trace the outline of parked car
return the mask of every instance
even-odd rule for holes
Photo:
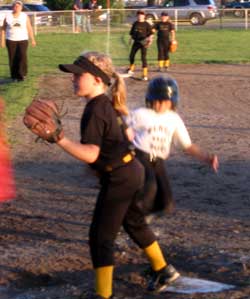
[[[234,2],[229,2],[225,4],[224,8],[229,9],[234,9],[236,10],[231,10],[226,13],[230,13],[230,11],[237,17],[245,17],[245,10],[248,9],[249,9],[248,14],[250,14],[250,1],[232,1]]]
[[[50,25],[55,21],[52,13],[50,13],[50,9],[46,6],[42,4],[36,4],[34,3],[30,4],[26,4],[26,2],[23,6],[23,10],[22,11],[26,12],[31,18],[32,23],[34,21],[33,17],[35,16],[35,24],[38,25]],[[5,4],[0,6],[0,26],[2,26],[3,21],[5,17],[6,13],[10,13],[12,10],[12,4]]]
[[[145,0],[124,0],[124,7],[127,8],[139,8],[143,6],[143,7],[147,6],[147,2],[149,1]]]
[[[167,0],[161,5],[153,6],[149,7],[145,7],[144,9],[146,13],[146,19],[150,21],[151,20],[153,21],[158,20],[160,15],[162,11],[166,11],[172,19],[175,19],[175,14],[178,9],[178,16],[177,14],[178,21],[189,21],[193,25],[204,25],[207,21],[218,17],[218,10],[215,4],[214,0]]]

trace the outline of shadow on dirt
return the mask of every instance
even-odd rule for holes
[[[192,160],[181,158],[181,160],[170,159],[166,164],[172,185],[178,208],[183,209],[188,209],[213,215],[243,220],[248,220],[250,204],[249,196],[250,192],[250,164],[245,161],[235,161],[221,162],[218,174],[213,173],[208,167]],[[52,198],[57,200],[61,203],[71,201],[71,205],[77,209],[77,205],[84,202],[85,198],[93,197],[93,204],[98,191],[99,184],[98,180],[93,174],[89,167],[79,162],[49,161],[26,160],[15,163],[15,169],[21,191],[21,197],[32,196],[34,198]],[[61,210],[58,205],[57,209]]]

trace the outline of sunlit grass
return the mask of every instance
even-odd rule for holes
[[[7,112],[7,116],[10,120],[23,110],[32,99],[37,92],[38,84],[38,80],[41,75],[52,73],[56,73],[60,74],[57,67],[59,63],[70,63],[83,51],[87,51],[92,50],[104,52],[108,51],[113,59],[115,65],[124,66],[128,65],[128,59],[130,47],[129,40],[128,28],[111,32],[109,36],[104,32],[97,33],[69,34],[57,34],[53,33],[45,34],[41,34],[37,36],[37,47],[33,48],[29,47],[29,74],[27,80],[21,83],[10,83],[0,84],[0,92],[6,102]],[[177,64],[221,63],[232,63],[236,64],[241,63],[250,63],[250,56],[249,52],[250,44],[250,32],[245,30],[200,30],[194,29],[188,30],[182,29],[177,31],[178,48],[177,52],[171,55],[171,62]],[[0,79],[9,79],[9,72],[7,54],[7,49],[0,49]],[[155,41],[148,51],[148,60],[150,65],[156,65],[157,53]],[[140,56],[138,53],[137,60],[139,62]]]

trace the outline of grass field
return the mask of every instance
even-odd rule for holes
[[[129,47],[130,49],[128,31],[118,31],[108,35],[101,33],[82,34],[78,35],[70,34],[41,34],[37,36],[37,47],[33,48],[29,47],[29,74],[26,81],[19,83],[10,83],[0,84],[0,93],[3,97],[6,103],[7,110],[7,118],[11,119],[21,112],[25,106],[29,103],[37,92],[38,84],[38,80],[41,75],[52,73],[59,74],[57,67],[58,63],[71,63],[76,56],[80,54],[83,50],[96,50],[104,52],[108,51],[113,59],[115,65],[120,66],[128,65]],[[184,29],[177,32],[177,37],[179,44],[178,51],[171,56],[171,62],[178,64],[220,63],[232,64],[245,63],[250,63],[250,56],[249,52],[250,44],[250,32],[243,30],[203,30],[201,31]],[[0,49],[0,74],[1,82],[9,78],[9,72],[7,54],[7,49]],[[148,60],[150,65],[155,65],[157,54],[155,42],[148,52]],[[138,60],[140,56],[138,53]]]

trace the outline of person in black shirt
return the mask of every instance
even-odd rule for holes
[[[167,264],[155,236],[146,223],[139,203],[144,181],[144,168],[134,156],[129,147],[129,143],[125,133],[126,129],[121,117],[127,113],[125,86],[123,79],[117,74],[113,68],[111,59],[106,55],[95,52],[86,52],[81,55],[71,64],[59,64],[60,71],[72,73],[73,77],[72,81],[75,95],[86,98],[87,103],[81,119],[81,135],[80,142],[75,142],[64,136],[57,144],[68,153],[80,160],[87,163],[97,172],[100,179],[101,188],[96,202],[89,234],[89,241],[92,263],[95,271],[96,289],[93,298],[105,299],[112,297],[112,288],[114,261],[114,241],[122,225],[125,230],[137,245],[143,250],[151,264],[153,274],[149,287],[153,291],[177,278],[179,274],[172,266]],[[109,90],[111,98],[106,95]],[[87,297],[83,294],[82,299]]]
[[[133,75],[135,67],[134,63],[135,59],[135,56],[138,50],[141,50],[141,57],[143,70],[142,79],[146,81],[148,80],[148,75],[147,60],[146,58],[147,54],[147,47],[151,44],[153,35],[152,36],[153,33],[151,25],[146,21],[145,20],[145,15],[144,11],[139,10],[137,13],[137,21],[134,22],[130,31],[131,38],[134,40],[130,53],[129,59],[130,61],[130,66],[128,72],[129,75]]]
[[[169,17],[167,12],[162,12],[161,15],[161,21],[157,23],[154,27],[154,30],[157,31],[157,41],[158,55],[158,59],[159,71],[163,72],[164,68],[168,69],[170,65],[169,54],[170,41],[175,41],[175,30],[174,26],[172,22],[170,22]],[[171,38],[170,40],[170,36],[171,34]]]

